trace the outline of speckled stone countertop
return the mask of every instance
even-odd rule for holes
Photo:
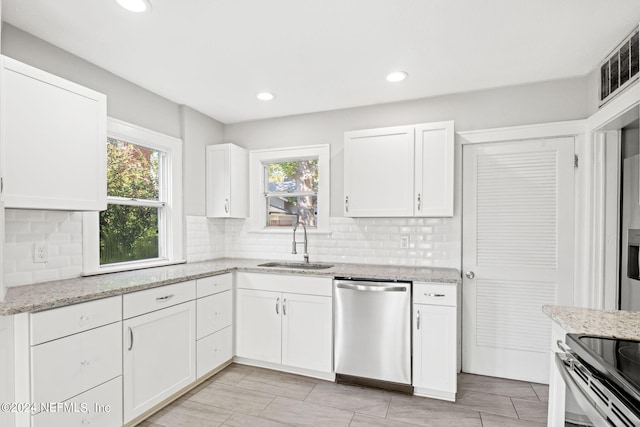
[[[603,336],[608,336],[625,339],[640,340],[640,312],[619,310],[601,310],[572,307],[545,305],[542,311],[569,333],[578,333]]]
[[[258,265],[274,260],[237,259],[225,258],[208,261],[83,277],[8,288],[4,301],[0,303],[0,315],[11,315],[26,312],[34,312],[117,295],[159,286],[235,271],[338,277],[367,278],[448,283],[461,283],[459,270],[447,268],[403,267],[399,266],[356,264],[335,264],[331,263],[333,267],[321,270],[306,270],[287,268],[262,267]]]

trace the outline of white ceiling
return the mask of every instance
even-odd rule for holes
[[[3,20],[179,104],[185,104],[225,123],[374,104],[589,74],[640,20],[640,0],[153,0],[150,14],[132,14],[119,7],[115,0],[1,0]],[[410,77],[402,83],[389,84],[384,75],[393,70],[406,70]],[[276,101],[257,101],[255,93],[266,90],[276,93]]]

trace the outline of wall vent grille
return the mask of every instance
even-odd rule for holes
[[[600,107],[614,97],[633,82],[638,79],[640,68],[639,53],[639,31],[637,27],[611,53],[600,65]]]

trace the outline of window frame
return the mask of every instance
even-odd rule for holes
[[[329,233],[330,197],[330,144],[317,145],[255,150],[250,151],[250,193],[251,197],[250,210],[251,226],[249,231],[268,233],[291,233],[290,227],[269,227],[267,223],[267,205],[265,201],[266,165],[270,163],[285,162],[313,159],[318,159],[317,227],[307,229],[309,233]]]
[[[154,207],[164,204],[159,211],[159,228],[163,227],[164,233],[159,233],[158,245],[159,257],[149,259],[100,265],[100,243],[99,212],[83,212],[83,275],[89,275],[131,270],[172,264],[183,263],[183,232],[182,209],[182,140],[113,118],[108,117],[107,122],[107,137],[160,151],[162,153],[159,172],[160,186],[159,203],[154,202],[150,204]],[[108,205],[110,199],[118,204],[136,205],[146,205],[145,200],[138,203],[128,203],[119,197],[112,197],[106,196]]]

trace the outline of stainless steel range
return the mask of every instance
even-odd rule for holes
[[[566,345],[558,343],[563,353],[556,353],[556,363],[567,386],[572,392],[578,403],[595,426],[618,426],[631,427],[640,426],[640,341],[635,341],[604,337],[575,334],[566,334]]]

